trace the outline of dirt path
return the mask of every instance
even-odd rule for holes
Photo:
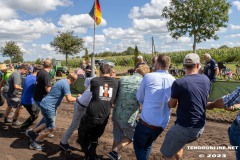
[[[4,125],[2,117],[0,120],[0,160],[43,160],[47,159],[54,160],[68,160],[83,159],[83,154],[79,148],[80,148],[75,142],[77,136],[77,132],[73,135],[70,141],[70,145],[72,145],[76,149],[70,153],[65,153],[60,150],[59,144],[61,137],[71,122],[73,110],[72,104],[62,103],[61,107],[59,108],[56,122],[57,127],[53,134],[56,135],[52,138],[46,138],[43,143],[45,147],[45,151],[37,151],[28,149],[29,147],[29,138],[25,136],[25,134],[19,132],[19,129],[15,127],[8,125]],[[231,160],[235,159],[234,150],[217,150],[215,149],[211,150],[207,149],[203,150],[192,150],[187,147],[194,146],[204,146],[208,147],[219,146],[230,146],[228,139],[227,130],[230,124],[219,123],[210,121],[207,121],[204,133],[197,141],[187,145],[184,149],[184,155],[183,159],[189,160],[198,159],[227,159]],[[112,124],[110,119],[104,134],[100,139],[99,145],[97,151],[98,154],[104,159],[108,159],[107,154],[111,149],[112,143]],[[150,158],[148,159],[160,159],[160,152],[159,150],[161,146],[167,130],[173,125],[175,118],[173,115],[170,122],[170,124],[166,130],[162,133],[154,144],[153,147]],[[123,160],[127,160],[136,159],[133,149],[132,143],[120,152]],[[20,120],[26,119],[28,115],[25,109],[22,112]],[[0,109],[0,118],[3,114],[6,106],[2,106]],[[215,157],[215,156],[220,158],[207,158],[208,156]]]

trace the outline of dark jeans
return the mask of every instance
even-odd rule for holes
[[[82,149],[85,154],[86,157],[89,157],[89,159],[97,159],[96,151],[97,146],[98,142],[98,138],[100,138],[104,132],[106,126],[108,121],[108,117],[104,120],[102,124],[95,123],[89,120],[85,114],[81,120],[81,122],[78,131],[78,141],[80,144]]]
[[[26,129],[30,126],[32,125],[32,124],[38,117],[40,110],[38,106],[35,105],[37,104],[28,105],[22,104],[26,109],[30,115],[30,117],[21,125],[21,129]]]
[[[238,146],[237,150],[235,147],[236,159],[239,160],[240,160],[240,147],[239,149],[240,145],[240,125],[238,125],[238,126],[233,123],[229,129],[228,132],[230,144],[233,146]]]
[[[135,129],[133,144],[135,153],[137,160],[147,160],[150,154],[152,146],[153,141],[155,141],[159,135],[163,132],[163,129],[161,128],[156,130],[154,129],[149,128],[145,126],[140,122],[139,121]]]

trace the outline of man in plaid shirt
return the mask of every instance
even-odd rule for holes
[[[233,105],[238,104],[240,104],[240,85],[238,88],[231,93],[220,98],[213,102],[209,102],[207,105],[207,109],[220,108],[224,108],[227,110],[235,111],[240,109]],[[239,145],[240,147],[240,111],[229,129],[228,130],[230,144],[234,146],[238,146],[237,148],[235,147],[235,151],[237,160],[240,160],[240,150]]]

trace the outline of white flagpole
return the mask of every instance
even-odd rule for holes
[[[93,43],[93,52],[91,58],[91,76],[92,78],[95,74],[95,31],[96,21],[95,23],[96,17],[95,13],[96,7],[96,0],[94,0],[94,28]]]

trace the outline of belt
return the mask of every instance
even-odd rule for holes
[[[141,124],[143,124],[145,126],[154,130],[157,130],[162,129],[163,131],[163,128],[162,127],[158,127],[156,126],[150,125],[144,121],[140,118],[139,120]]]
[[[75,101],[81,106],[85,108],[88,106],[83,105],[77,100]]]

